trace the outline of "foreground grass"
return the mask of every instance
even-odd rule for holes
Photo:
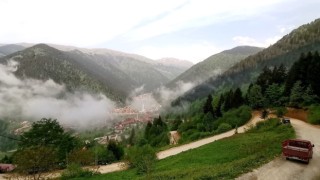
[[[273,159],[281,153],[281,142],[286,139],[294,137],[294,131],[291,126],[279,124],[279,121],[275,119],[271,119],[266,122],[263,122],[257,125],[257,127],[244,134],[238,134],[229,138],[223,139],[196,149],[190,150],[181,154],[164,159],[157,162],[153,173],[151,179],[223,179],[229,179],[234,178],[255,168]],[[106,179],[116,179],[145,179],[146,177],[142,175],[137,175],[135,169],[96,176],[89,178],[84,178],[93,180]]]

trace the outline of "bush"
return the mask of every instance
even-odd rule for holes
[[[276,118],[273,118],[269,119],[265,121],[258,122],[255,127],[250,130],[250,132],[263,131],[268,131],[273,129],[277,127],[282,124],[281,123],[280,120]],[[289,125],[284,125],[287,126]]]
[[[314,105],[309,108],[308,117],[308,122],[314,124],[320,124],[320,106],[318,105]]]
[[[217,130],[216,129],[217,133],[222,133],[232,129],[232,126],[231,125],[226,123],[221,123],[223,124],[220,124]]]
[[[94,173],[94,172],[87,169],[82,169],[80,165],[79,164],[71,163],[67,168],[67,169],[62,172],[60,179],[64,180],[69,179],[81,177],[89,177],[94,175],[97,173]]]
[[[278,118],[280,118],[284,116],[287,112],[287,109],[284,107],[279,107],[277,108],[276,109],[276,114]]]
[[[70,163],[73,163],[78,164],[83,166],[86,165],[90,165],[94,164],[94,155],[91,151],[84,149],[76,149],[69,153],[68,159]]]
[[[146,145],[142,147],[132,147],[128,152],[127,159],[129,167],[138,169],[137,170],[137,174],[142,174],[146,173],[148,175],[150,174],[154,167],[156,160],[157,159],[155,150],[149,145]]]

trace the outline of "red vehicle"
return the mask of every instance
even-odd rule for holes
[[[307,163],[309,163],[309,160],[312,158],[313,154],[313,148],[314,146],[310,141],[297,139],[290,139],[283,142],[282,143],[282,153],[286,158],[287,159],[295,159],[303,161]]]

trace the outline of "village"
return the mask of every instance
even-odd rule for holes
[[[159,116],[159,113],[161,106],[153,99],[151,94],[144,94],[137,96],[132,99],[132,103],[129,105],[124,107],[116,108],[112,111],[112,115],[118,119],[112,126],[113,131],[109,134],[104,136],[93,139],[100,144],[107,144],[111,140],[122,141],[130,135],[128,135],[132,128],[141,128],[145,126],[148,122],[152,122],[154,118]]]

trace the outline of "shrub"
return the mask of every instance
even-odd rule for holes
[[[94,155],[91,151],[84,149],[76,149],[69,153],[69,154],[68,158],[69,162],[77,164],[84,166],[85,165],[90,165],[94,163]]]
[[[137,170],[137,174],[142,174],[146,173],[148,175],[150,174],[154,167],[156,160],[156,153],[154,149],[149,145],[144,145],[146,146],[138,147],[133,147],[128,151],[127,158],[126,158],[128,162],[129,167],[138,169]]]
[[[97,173],[94,173],[94,172],[87,169],[82,169],[80,165],[78,164],[72,163],[66,167],[68,168],[62,172],[60,179],[64,180],[69,179],[81,177],[89,177],[94,175]]]
[[[279,107],[277,108],[276,109],[276,114],[278,118],[280,118],[284,116],[287,112],[287,109],[284,107]]]
[[[308,122],[309,122],[313,124],[320,124],[320,106],[318,105],[314,105],[309,108],[308,117]]]
[[[216,129],[217,133],[222,133],[232,129],[232,126],[231,125],[226,123],[221,123],[223,124],[220,124],[217,130]]]

